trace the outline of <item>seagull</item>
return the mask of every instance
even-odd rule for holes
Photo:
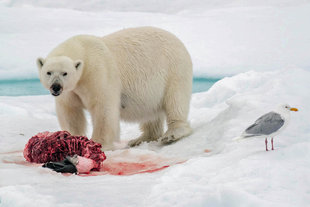
[[[264,137],[265,139],[266,151],[268,151],[268,142],[267,137],[271,137],[272,150],[274,150],[273,141],[273,137],[274,137],[279,134],[282,130],[284,130],[288,123],[289,123],[290,117],[290,111],[294,111],[297,112],[298,110],[297,108],[293,108],[291,107],[287,104],[282,104],[277,107],[277,109],[268,113],[263,115],[255,121],[255,123],[251,125],[243,132],[241,136],[234,139],[234,140],[238,140],[246,138],[255,137]]]

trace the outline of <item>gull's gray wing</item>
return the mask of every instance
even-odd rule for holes
[[[264,135],[268,135],[273,133],[279,130],[284,124],[284,120],[281,116],[280,114],[274,112],[270,112],[266,114],[257,119],[254,124],[248,127],[245,131],[246,135],[257,135],[255,136]]]

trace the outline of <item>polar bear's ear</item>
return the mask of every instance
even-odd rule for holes
[[[74,63],[76,70],[79,70],[83,68],[83,61],[81,60],[76,60]]]
[[[43,67],[45,60],[43,58],[39,57],[39,59],[38,57],[36,62],[39,69],[41,69]]]

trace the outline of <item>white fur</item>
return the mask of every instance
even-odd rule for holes
[[[170,143],[190,134],[192,130],[187,122],[192,86],[192,64],[191,59],[184,45],[172,34],[160,29],[149,27],[143,27],[122,30],[102,38],[94,36],[82,35],[73,37],[59,45],[49,54],[45,60],[41,58],[37,60],[41,82],[49,90],[56,79],[63,86],[62,93],[56,97],[56,111],[61,128],[74,134],[85,135],[86,120],[83,112],[83,108],[89,111],[92,118],[93,128],[92,139],[102,144],[106,148],[110,150],[113,146],[113,142],[119,140],[119,124],[120,118],[126,121],[139,122],[143,134],[137,139],[130,141],[129,146],[135,146],[144,141],[151,141],[160,139],[163,144]],[[168,130],[164,135],[163,126],[165,118],[168,125]],[[46,75],[48,71],[52,71],[52,75]],[[63,73],[68,73],[64,78]]]

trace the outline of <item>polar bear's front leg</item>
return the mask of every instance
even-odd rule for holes
[[[85,136],[86,134],[87,123],[83,109],[83,107],[81,101],[77,95],[73,94],[68,94],[64,97],[61,96],[56,98],[56,110],[57,116],[61,129],[69,132],[73,135],[81,135]]]
[[[93,127],[92,140],[94,141],[102,144],[105,150],[109,150],[113,149],[113,142],[115,141],[119,141],[119,133],[120,129],[119,116],[120,113],[119,104],[114,102],[110,99],[107,98],[105,103],[96,103],[96,104],[93,108],[89,110],[92,118]]]

